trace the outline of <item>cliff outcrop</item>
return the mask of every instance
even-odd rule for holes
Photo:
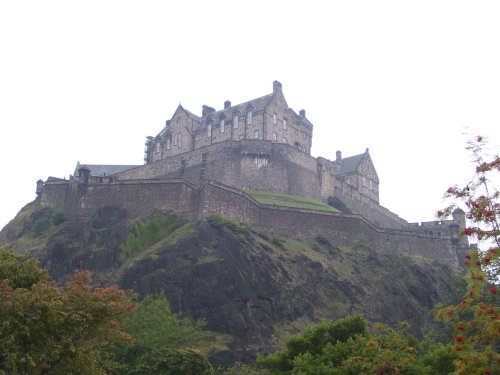
[[[124,252],[124,245],[137,228],[137,218],[120,207],[104,206],[87,216],[83,215],[67,218],[35,201],[23,209],[16,218],[0,232],[0,245],[36,257],[57,281],[62,281],[75,270],[86,269],[92,271],[95,282],[102,284],[116,283],[122,287],[132,289],[140,295],[162,292],[168,297],[175,312],[194,319],[206,319],[208,329],[225,338],[224,345],[217,345],[210,355],[214,363],[227,365],[237,361],[253,361],[256,352],[268,352],[276,348],[288,333],[295,332],[321,319],[334,319],[350,314],[361,314],[370,322],[383,322],[393,325],[402,320],[408,320],[417,334],[422,334],[432,321],[427,310],[455,293],[452,269],[446,264],[418,256],[391,254],[371,243],[360,240],[352,245],[320,233],[308,240],[269,233],[216,215],[196,221],[171,215],[171,224],[159,240]],[[146,227],[149,221],[141,220]]]

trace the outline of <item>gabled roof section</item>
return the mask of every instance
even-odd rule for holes
[[[336,163],[335,176],[339,176],[353,174],[358,172],[359,167],[363,160],[368,159],[373,167],[373,163],[371,160],[368,149],[365,152],[365,153],[344,158],[339,161],[333,161]]]
[[[78,171],[81,167],[85,167],[90,170],[90,175],[98,177],[110,176],[139,166],[140,165],[103,165],[81,164],[78,161],[74,172],[74,176],[78,176]]]
[[[173,118],[178,112],[182,111],[190,118],[198,122],[198,123],[201,122],[201,118],[190,111],[186,109],[179,103],[178,107],[177,108],[172,117]]]

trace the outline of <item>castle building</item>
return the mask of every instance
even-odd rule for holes
[[[357,155],[343,157],[342,152],[337,150],[334,160],[311,156],[313,125],[307,118],[305,110],[295,111],[288,106],[280,82],[274,80],[271,94],[236,105],[227,100],[219,111],[204,104],[199,117],[180,105],[156,137],[149,136],[146,140],[143,165],[86,165],[78,163],[73,176],[68,180],[53,178],[37,182],[37,194],[42,205],[63,210],[67,213],[85,212],[89,214],[103,206],[123,207],[132,217],[149,216],[157,212],[173,211],[190,218],[202,218],[214,213],[219,213],[267,230],[309,237],[321,230],[341,241],[352,243],[354,239],[364,238],[379,244],[380,248],[398,249],[404,252],[444,258],[458,266],[458,254],[463,254],[468,247],[467,239],[458,235],[465,225],[465,213],[457,210],[450,221],[411,224],[379,204],[379,179],[368,149]],[[269,192],[321,200],[338,209],[339,213],[318,213],[295,209],[262,205],[245,192],[251,191]]]

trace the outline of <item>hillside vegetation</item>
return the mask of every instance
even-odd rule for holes
[[[215,215],[204,221],[187,221],[170,214],[140,220],[129,218],[124,210],[105,206],[91,217],[68,218],[53,221],[54,213],[46,208],[40,209],[33,204],[26,207],[0,234],[1,245],[39,260],[56,281],[63,282],[74,270],[83,269],[91,271],[96,282],[103,285],[114,283],[125,289],[131,289],[142,296],[163,293],[171,303],[173,311],[194,320],[206,319],[206,328],[214,333],[212,345],[207,346],[207,352],[213,363],[227,365],[236,361],[253,362],[257,352],[268,353],[281,346],[287,337],[302,330],[321,319],[334,319],[355,314],[363,316],[369,322],[383,322],[393,326],[403,320],[409,321],[415,333],[420,336],[432,323],[428,311],[437,303],[455,294],[456,288],[451,271],[447,266],[423,259],[383,253],[362,241],[352,247],[339,246],[320,233],[311,241],[276,236]],[[41,231],[34,229],[41,220],[46,222]]]

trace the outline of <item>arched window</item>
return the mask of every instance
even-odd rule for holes
[[[252,124],[253,116],[253,111],[251,110],[250,109],[247,113],[247,125],[251,125]]]

